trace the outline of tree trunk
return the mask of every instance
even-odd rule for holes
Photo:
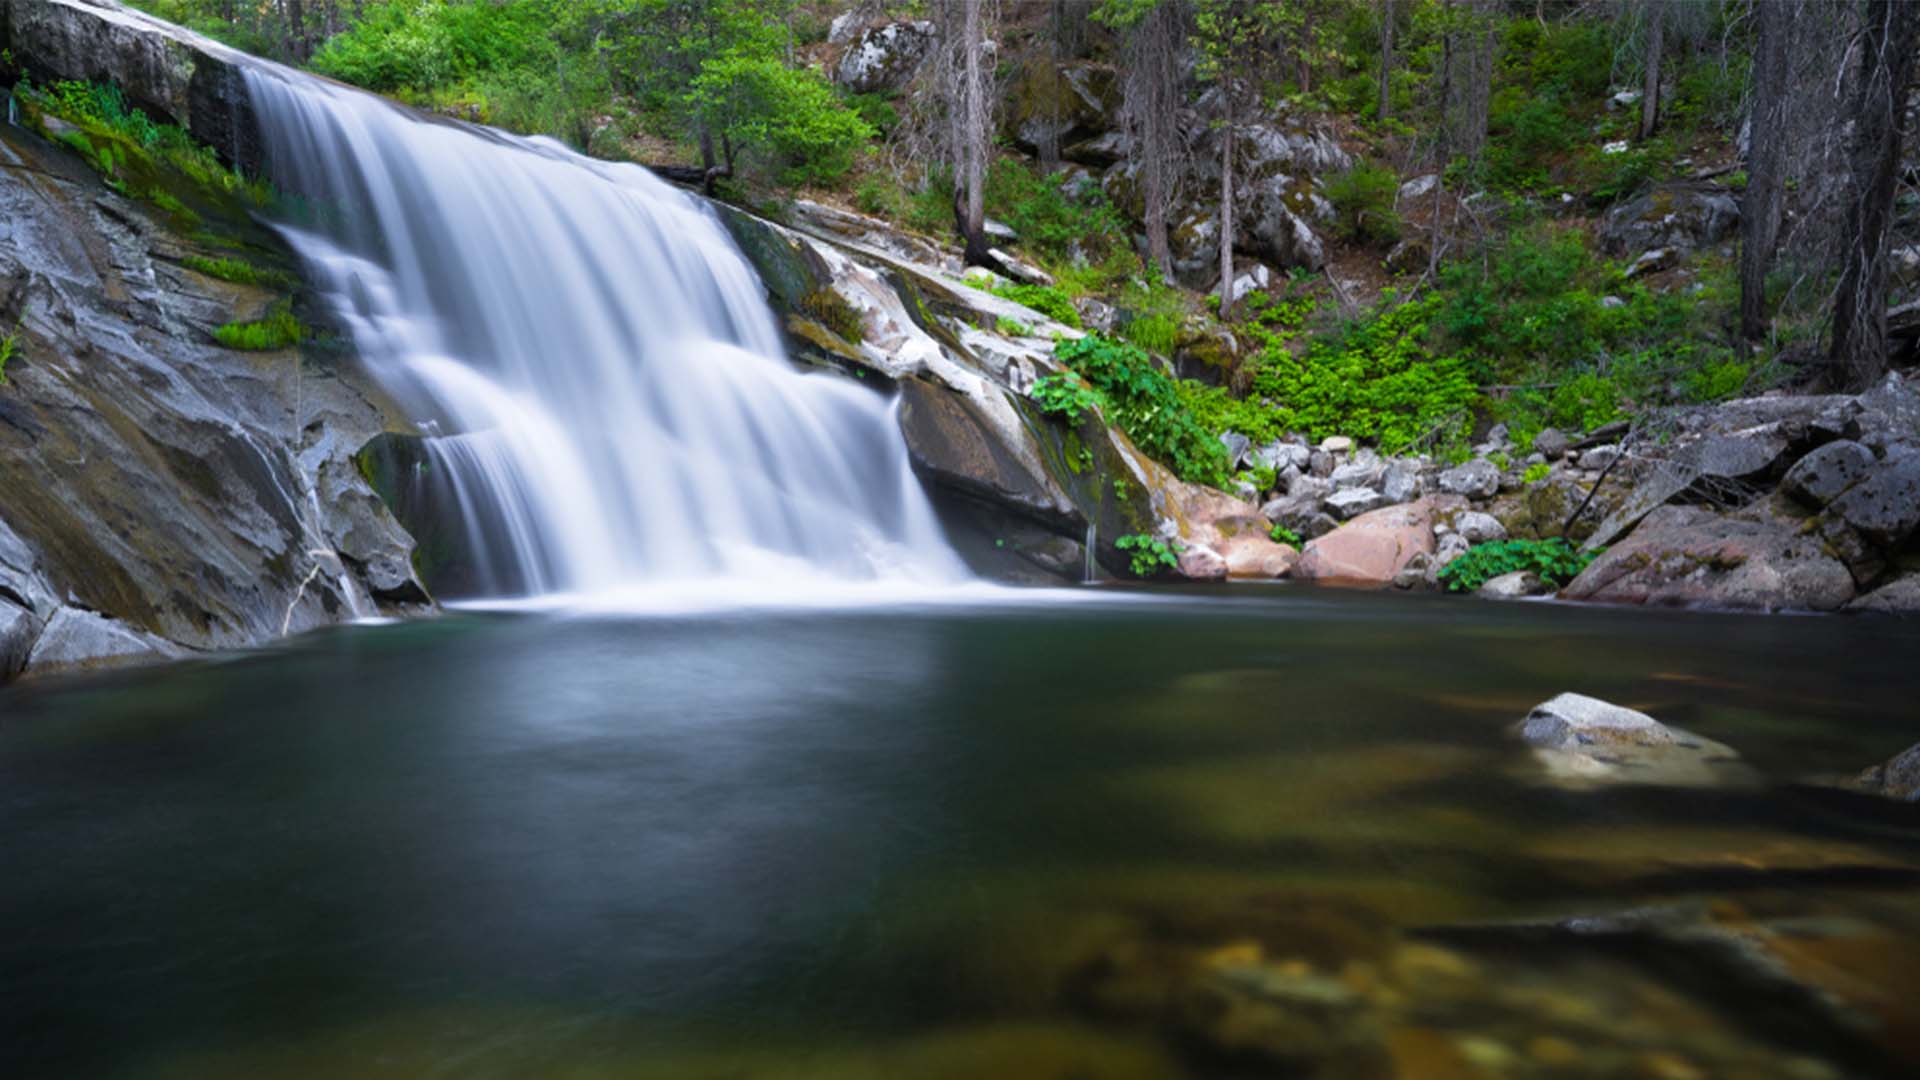
[[[1766,279],[1772,264],[1782,211],[1783,175],[1786,133],[1787,43],[1795,6],[1787,0],[1756,5],[1757,38],[1753,61],[1748,164],[1749,180],[1742,200],[1740,264],[1740,329],[1747,341],[1759,341],[1767,334]]]
[[[1377,118],[1383,123],[1390,118],[1391,94],[1391,78],[1395,33],[1395,0],[1381,0],[1381,23],[1380,32],[1381,54],[1379,77]]]
[[[1167,219],[1179,163],[1178,109],[1181,101],[1179,55],[1185,40],[1185,13],[1179,0],[1161,0],[1133,27],[1129,42],[1125,88],[1127,114],[1136,139],[1149,263],[1169,282],[1173,275]]]
[[[1648,21],[1647,36],[1647,50],[1639,137],[1642,141],[1651,137],[1657,124],[1660,104],[1661,68],[1664,39],[1664,6],[1667,0],[1646,0],[1645,16]],[[1764,7],[1786,0],[1763,0],[1760,6]]]
[[[1223,78],[1224,122],[1222,143],[1220,229],[1219,237],[1221,272],[1220,317],[1223,322],[1229,320],[1234,306],[1232,297],[1234,220],[1233,214],[1234,99],[1230,64],[1229,71]]]
[[[966,263],[1000,269],[1000,264],[991,254],[984,234],[984,189],[988,148],[987,102],[981,60],[983,38],[981,0],[964,0],[963,128],[965,169],[962,184],[965,195],[964,217],[960,224]]]
[[[1448,111],[1448,131],[1449,149],[1454,154],[1478,161],[1486,141],[1493,60],[1495,0],[1470,0],[1464,18],[1464,27],[1448,35],[1444,45],[1448,68],[1442,82],[1450,96]]]
[[[1833,341],[1828,359],[1829,381],[1842,390],[1862,390],[1876,381],[1886,371],[1889,234],[1903,138],[1906,89],[1913,75],[1916,38],[1920,38],[1920,5],[1906,0],[1868,0],[1865,6],[1862,52],[1853,112],[1855,132],[1850,164],[1847,248],[1835,304]]]

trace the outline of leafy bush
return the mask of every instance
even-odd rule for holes
[[[1258,444],[1270,442],[1282,434],[1277,411],[1256,399],[1236,397],[1224,388],[1184,379],[1178,381],[1177,387],[1182,399],[1197,421],[1204,429],[1216,435],[1229,431],[1241,433]]]
[[[875,130],[858,115],[842,107],[831,84],[817,70],[788,68],[777,56],[752,57],[728,55],[707,62],[690,88],[690,113],[715,131],[727,132],[751,153],[765,159],[784,181],[792,183],[825,183],[844,175],[852,166],[854,149],[872,137]]]
[[[1362,161],[1326,182],[1326,195],[1336,212],[1336,230],[1346,239],[1359,243],[1390,244],[1399,239],[1401,222],[1395,207],[1399,181],[1393,170]]]
[[[1070,298],[1058,287],[1019,283],[1009,283],[995,287],[990,291],[996,295],[1027,307],[1055,321],[1076,329],[1081,327],[1080,317]]]
[[[1004,336],[1019,337],[1031,336],[1033,332],[1033,327],[1016,319],[1000,315],[996,320],[996,331]]]
[[[1442,302],[1437,296],[1396,306],[1390,291],[1379,307],[1335,337],[1318,340],[1299,358],[1283,347],[1270,345],[1262,351],[1254,371],[1252,396],[1269,399],[1277,409],[1276,423],[1285,430],[1304,430],[1317,439],[1336,433],[1377,440],[1382,447],[1395,453],[1429,437],[1443,442],[1458,437],[1479,397],[1465,361],[1457,356],[1435,355],[1426,344],[1428,324]]]
[[[1079,377],[1071,372],[1058,372],[1044,375],[1037,379],[1030,390],[1030,397],[1039,404],[1044,414],[1064,416],[1070,423],[1078,423],[1082,412],[1097,411],[1103,403],[1101,396]]]
[[[1299,548],[1305,543],[1298,533],[1281,524],[1273,524],[1269,530],[1269,538],[1275,542]]]
[[[900,218],[905,216],[906,199],[900,187],[889,173],[875,172],[863,177],[856,187],[852,197],[855,207],[865,213],[890,218]]]
[[[1437,572],[1437,578],[1449,591],[1472,592],[1493,578],[1516,571],[1533,571],[1545,582],[1557,588],[1567,584],[1591,563],[1598,553],[1580,552],[1562,538],[1546,540],[1505,540],[1478,545],[1445,565]]]
[[[1527,467],[1522,476],[1522,482],[1529,485],[1537,483],[1547,478],[1551,473],[1551,467],[1548,463],[1540,462]]]
[[[984,197],[989,212],[1015,229],[1022,244],[1052,260],[1067,260],[1076,252],[1096,261],[1113,251],[1128,249],[1127,225],[1096,187],[1079,199],[1064,194],[1057,178],[1015,161],[1001,159],[991,164]],[[951,208],[942,208],[951,226]]]
[[[1121,428],[1140,449],[1169,467],[1184,480],[1219,487],[1227,478],[1225,449],[1213,434],[1205,429],[1184,402],[1176,380],[1161,370],[1151,357],[1134,345],[1091,334],[1079,339],[1061,342],[1055,349],[1056,358],[1084,378],[1099,395],[1108,420]]]
[[[1123,324],[1119,329],[1122,335],[1140,347],[1155,353],[1164,354],[1172,352],[1179,342],[1182,324],[1182,319],[1170,313],[1155,312],[1137,315]]]
[[[1177,542],[1172,543],[1144,534],[1129,534],[1116,540],[1116,547],[1130,553],[1130,567],[1135,576],[1143,578],[1151,577],[1162,571],[1177,568],[1179,547]]]

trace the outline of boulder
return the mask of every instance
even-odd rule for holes
[[[1664,506],[1652,512],[1629,536],[1606,551],[1561,592],[1562,598],[1603,602],[1761,610],[1837,610],[1854,597],[1854,581],[1844,564],[1825,552],[1819,537],[1803,531],[1798,521],[1778,516],[1763,504],[1737,516],[1725,516],[1697,506]]]
[[[1293,569],[1293,578],[1341,584],[1385,586],[1417,555],[1431,555],[1435,549],[1433,523],[1438,513],[1459,508],[1459,500],[1433,496],[1413,503],[1370,511],[1308,544]]]
[[[1252,447],[1251,440],[1245,435],[1230,431],[1219,434],[1218,439],[1226,451],[1229,470],[1237,470],[1247,459]]]
[[[31,611],[5,598],[0,598],[0,685],[8,682],[24,668],[40,631],[40,624]]]
[[[1349,519],[1384,505],[1384,499],[1378,491],[1367,487],[1355,487],[1339,490],[1325,500],[1325,507],[1327,512],[1339,519]]]
[[[1193,581],[1214,581],[1226,579],[1231,571],[1226,559],[1211,546],[1200,544],[1187,544],[1179,552],[1177,569],[1180,576]]]
[[[1377,486],[1385,470],[1383,464],[1376,459],[1364,461],[1357,460],[1336,466],[1329,478],[1332,482],[1336,491],[1351,488],[1373,487]]]
[[[1453,527],[1469,544],[1476,544],[1507,539],[1507,530],[1494,515],[1481,512],[1470,511],[1458,515],[1454,518]]]
[[[1385,500],[1390,504],[1397,504],[1411,501],[1419,496],[1421,489],[1419,471],[1413,466],[1400,461],[1388,467],[1380,483],[1380,489]]]
[[[1441,472],[1438,478],[1439,490],[1444,493],[1482,499],[1489,498],[1499,492],[1501,472],[1493,463],[1482,458],[1477,458],[1461,465]]]
[[[1616,205],[1603,216],[1596,233],[1602,248],[1617,257],[1632,258],[1655,249],[1670,249],[1678,256],[1730,237],[1739,220],[1739,205],[1732,194],[1716,186],[1682,183],[1660,185],[1640,196]]]
[[[1564,693],[1535,707],[1518,728],[1519,735],[1546,769],[1548,780],[1576,788],[1605,783],[1630,783],[1675,786],[1711,786],[1752,781],[1753,775],[1730,747],[1663,724],[1648,715],[1598,699],[1574,693]]]
[[[117,620],[93,612],[64,606],[55,612],[40,635],[26,666],[36,674],[114,664],[167,659],[183,655],[183,650],[153,635],[136,630]]]
[[[1342,436],[1330,436],[1323,440],[1319,448],[1330,454],[1341,454],[1351,452],[1354,447],[1354,442],[1350,437]]]
[[[910,81],[931,48],[935,37],[935,27],[931,21],[903,21],[868,28],[861,32],[842,56],[834,71],[834,81],[851,93],[872,93],[898,89]]]
[[[1613,465],[1621,456],[1621,448],[1616,444],[1604,444],[1587,450],[1581,453],[1577,463],[1579,468],[1590,471],[1603,471]]]
[[[1533,441],[1533,449],[1544,456],[1547,461],[1552,462],[1561,459],[1570,445],[1570,441],[1566,435],[1557,429],[1548,427],[1536,434]]]
[[[1249,533],[1228,538],[1219,544],[1219,552],[1225,560],[1228,577],[1238,579],[1273,579],[1287,576],[1298,558],[1299,552],[1290,545],[1276,542],[1265,536]]]
[[[1886,762],[1863,771],[1847,785],[1851,789],[1902,801],[1920,802],[1920,744],[1915,744]]]
[[[1484,582],[1476,592],[1478,596],[1489,599],[1510,600],[1540,595],[1552,591],[1534,571],[1520,570],[1496,576]]]
[[[1846,606],[1848,610],[1903,615],[1920,615],[1920,572],[1909,573],[1860,596]]]
[[[1874,465],[1875,459],[1873,452],[1859,443],[1843,440],[1822,446],[1807,454],[1788,471],[1782,482],[1783,489],[1815,509],[1823,508],[1855,483],[1864,478]]]
[[[1890,550],[1903,545],[1920,527],[1920,449],[1902,449],[1870,467],[1868,474],[1831,502],[1829,513],[1843,521],[1871,543]]]
[[[1884,455],[1897,445],[1906,444],[1920,445],[1920,388],[1915,385],[1918,380],[1904,378],[1897,373],[1890,373],[1878,385],[1852,399],[1857,411],[1853,421],[1859,429],[1858,440]]]

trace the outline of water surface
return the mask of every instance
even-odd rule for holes
[[[0,1073],[18,1076],[1640,1076],[1644,1075],[1895,1076],[1920,1062],[1920,819],[1909,808],[1796,784],[1809,774],[1854,772],[1918,740],[1920,628],[1899,621],[1730,617],[1259,589],[1146,597],[671,614],[462,613],[427,622],[325,631],[264,653],[0,692]],[[1549,787],[1508,730],[1530,705],[1566,689],[1607,697],[1736,747],[1768,780],[1747,790]]]

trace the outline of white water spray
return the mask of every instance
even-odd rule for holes
[[[586,159],[553,142],[420,118],[377,98],[278,68],[247,72],[275,183],[313,211],[285,229],[378,378],[425,429],[441,488],[460,508],[482,593],[596,592],[649,583],[812,579],[944,583],[966,578],[911,470],[888,402],[843,378],[798,372],[787,363],[759,283],[710,209],[639,168]]]

